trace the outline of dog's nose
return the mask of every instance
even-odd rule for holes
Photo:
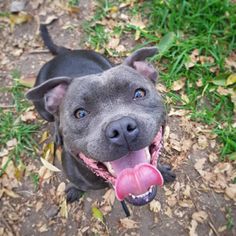
[[[113,121],[110,123],[108,125],[106,129],[106,136],[111,143],[114,144],[121,145],[119,146],[125,145],[129,145],[131,141],[132,141],[138,136],[139,132],[136,121],[132,118],[128,117],[122,117],[122,118],[115,121]]]

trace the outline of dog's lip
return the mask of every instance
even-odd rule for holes
[[[86,157],[83,153],[79,153],[79,157],[84,161],[88,168],[98,176],[103,178],[105,181],[109,182],[113,185],[116,191],[117,178],[121,172],[114,170],[114,163],[111,162],[117,162],[123,164],[122,159],[132,156],[133,152],[124,156],[117,160],[110,162],[98,162],[90,158]],[[162,146],[163,132],[163,127],[160,127],[160,129],[153,141],[149,146],[143,149],[136,151],[137,152],[141,151],[145,152],[146,160],[141,160],[141,163],[143,165],[147,164],[156,168],[160,150]],[[156,186],[150,186],[148,190],[135,195],[130,194],[126,194],[124,199],[133,204],[134,205],[143,205],[151,201],[155,197],[156,193]],[[140,163],[134,163],[130,168],[133,168]],[[161,181],[159,176],[159,185],[163,185],[163,180]],[[118,199],[121,200],[119,197],[117,195]],[[129,168],[128,166],[124,168]]]

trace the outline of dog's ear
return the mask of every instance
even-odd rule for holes
[[[60,104],[65,94],[68,87],[72,80],[72,78],[68,77],[56,77],[51,79],[50,79],[39,85],[29,90],[26,94],[26,98],[30,100],[37,101],[39,100],[44,99],[44,101],[45,109],[52,114],[53,114],[57,111]]]
[[[123,64],[127,65],[135,69],[136,70],[145,77],[150,79],[155,83],[158,77],[158,73],[156,69],[149,63],[146,61],[144,60],[148,57],[154,56],[154,55],[158,53],[158,49],[155,47],[145,47],[134,52],[124,60]]]

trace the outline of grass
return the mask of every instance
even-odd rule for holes
[[[74,7],[72,6],[77,6],[79,4],[79,0],[68,0],[68,5]]]
[[[232,230],[234,226],[234,220],[232,210],[231,208],[227,207],[226,210],[226,226],[228,230]]]
[[[0,177],[4,173],[10,160],[13,160],[15,163],[17,165],[22,163],[22,157],[28,154],[28,155],[32,156],[32,152],[33,154],[37,145],[37,144],[34,140],[32,134],[38,130],[38,125],[32,123],[26,123],[21,120],[20,115],[22,112],[26,111],[29,105],[27,101],[24,99],[23,90],[23,86],[19,84],[20,73],[17,70],[12,72],[13,86],[7,89],[13,96],[13,106],[7,109],[0,108],[0,147],[7,148],[6,143],[13,139],[17,139],[17,144],[13,148],[9,150],[9,157],[7,162],[0,171]]]
[[[170,91],[174,81],[187,77],[185,85],[184,91],[188,98],[187,102],[182,100],[180,92],[171,91],[166,95],[172,100],[172,104],[177,108],[186,109],[190,111],[192,120],[202,122],[212,126],[214,131],[218,136],[219,140],[223,145],[221,152],[221,157],[223,161],[231,154],[236,152],[236,129],[233,125],[234,109],[234,105],[231,100],[230,95],[223,95],[216,91],[219,86],[218,82],[223,81],[223,86],[227,78],[232,72],[225,67],[225,60],[236,47],[236,5],[227,0],[187,1],[173,0],[163,1],[153,0],[140,3],[136,3],[123,13],[133,16],[141,16],[143,21],[146,20],[146,26],[144,29],[129,23],[129,21],[121,27],[117,26],[107,32],[106,26],[96,22],[111,18],[111,12],[124,1],[101,1],[93,20],[89,22],[85,25],[85,29],[89,36],[88,42],[94,49],[107,51],[106,46],[109,40],[109,35],[115,35],[118,33],[125,37],[132,37],[133,40],[138,31],[140,37],[137,43],[137,48],[147,45],[155,45],[159,46],[161,53],[153,58],[153,63],[158,62],[161,66],[161,80]],[[186,66],[190,59],[190,56],[196,48],[206,62],[202,64],[199,60],[191,69]],[[226,89],[236,89],[235,84],[224,88]],[[201,86],[197,85],[199,80],[201,81]]]

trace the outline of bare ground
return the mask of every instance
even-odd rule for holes
[[[219,163],[215,156],[218,152],[219,146],[210,132],[211,128],[201,124],[192,122],[186,118],[184,112],[170,112],[169,115],[166,136],[165,150],[161,161],[170,163],[174,168],[177,175],[175,182],[158,190],[158,194],[153,204],[142,207],[129,206],[132,216],[127,220],[118,200],[114,200],[114,192],[107,190],[87,192],[80,201],[69,205],[65,205],[62,182],[67,182],[62,174],[49,174],[47,179],[40,183],[40,188],[36,191],[30,175],[26,173],[12,190],[18,197],[6,192],[2,193],[0,204],[1,208],[0,221],[0,235],[118,235],[236,235],[235,227],[231,230],[227,230],[226,225],[230,219],[235,222],[236,216],[235,196],[230,195],[227,191],[235,174],[232,163]],[[38,27],[37,19],[45,20],[51,15],[55,15],[59,18],[50,28],[50,32],[57,43],[72,48],[83,48],[82,39],[83,34],[81,24],[84,19],[92,14],[93,8],[91,2],[83,0],[80,4],[80,13],[76,15],[69,15],[67,11],[51,3],[47,6],[43,4],[34,10],[32,4],[27,4],[26,9],[36,18],[25,24],[16,25],[11,33],[8,26],[0,32],[1,42],[1,72],[0,83],[1,87],[10,86],[12,82],[11,71],[17,68],[25,78],[36,76],[41,66],[52,57],[49,53],[45,53],[37,31]],[[42,152],[39,151],[38,158],[26,159],[27,169],[36,172],[43,169],[39,157]],[[11,105],[11,94],[5,93],[0,98],[0,104],[7,106]],[[103,222],[92,215],[92,207],[100,209],[104,217]],[[10,176],[4,175],[0,181],[0,186],[6,187],[6,181],[11,181]],[[1,9],[7,9],[8,5],[1,1]],[[131,46],[135,43],[130,39],[125,39]],[[41,137],[45,129],[37,135]],[[231,209],[231,213],[227,214],[227,209]],[[43,149],[43,143],[39,146]],[[53,139],[49,138],[49,142]]]

